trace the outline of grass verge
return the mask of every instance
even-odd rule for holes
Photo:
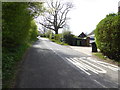
[[[61,45],[65,45],[68,46],[68,44],[63,42],[57,41],[59,40],[51,39],[50,38],[51,41]]]
[[[120,61],[117,61],[110,59],[102,54],[101,52],[96,52],[98,53],[93,53],[93,55],[102,60],[109,63],[120,66]]]
[[[31,41],[30,43],[19,46],[21,47],[13,48],[9,48],[11,49],[6,48],[2,48],[2,88],[12,88],[13,86],[13,84],[15,80],[17,71],[18,71],[19,67],[18,67],[21,60],[22,60],[23,56],[28,48],[31,46],[34,41]]]

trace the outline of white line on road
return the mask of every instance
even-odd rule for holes
[[[89,75],[92,75],[87,71],[89,70],[94,73],[97,74],[102,73],[106,73],[107,71],[91,63],[90,62],[77,57],[70,58],[66,57],[66,59],[80,69]]]
[[[52,48],[50,48],[53,52],[64,60],[64,58],[62,56],[57,53],[56,54],[56,50],[55,52]],[[77,67],[87,74],[90,75],[91,75],[91,74],[87,72],[82,68],[79,66],[77,66]],[[66,59],[74,65],[74,62],[69,59],[70,58],[65,58]],[[69,64],[70,64],[70,63],[69,62]],[[76,66],[76,65],[75,64],[75,66]]]
[[[90,60],[92,59],[90,58],[85,57],[77,58],[79,57],[75,57],[73,58],[64,58],[66,59],[77,67],[83,71],[88,75],[92,75],[87,71],[89,70],[97,74],[102,73],[106,73],[107,71],[97,66],[92,63],[93,62],[96,62],[98,64],[95,60]],[[56,51],[51,48],[50,48],[52,51],[63,59],[65,59],[60,55],[56,52]],[[106,66],[100,63],[99,64],[105,67]],[[89,60],[86,61],[85,59],[87,58]],[[89,61],[93,61],[91,62]],[[110,66],[109,68],[111,68]]]
[[[107,87],[101,84],[101,83],[94,79],[94,81],[100,85],[105,88],[107,88]]]
[[[84,62],[92,66],[93,67],[97,68],[93,70],[97,71],[95,72],[102,73],[106,73],[107,71],[93,64],[88,61],[84,60],[80,58],[79,59],[83,61],[81,62]]]
[[[51,47],[50,50],[51,50],[55,53],[57,54]]]
[[[96,63],[102,66],[110,69],[114,71],[118,71],[119,69],[119,67],[105,62],[95,60],[90,57],[89,57],[86,59],[92,62]]]
[[[54,53],[64,60],[64,58],[54,50],[51,48],[50,48]]]
[[[67,58],[66,59],[73,64],[84,72],[89,75],[91,75],[91,74],[87,72],[84,68],[79,65],[76,65],[76,62],[73,62],[71,59]],[[78,64],[78,63],[77,62],[77,64]]]

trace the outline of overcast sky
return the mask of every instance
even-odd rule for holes
[[[119,0],[73,0],[74,8],[71,12],[70,11],[68,16],[72,19],[69,20],[70,30],[74,33],[72,34],[78,35],[82,32],[89,33],[96,28],[96,25],[104,18],[105,18],[106,15],[110,13],[117,13],[118,9],[118,4]]]
[[[112,13],[117,13],[118,9],[118,4],[119,0],[63,0],[66,1],[70,1],[74,4],[74,8],[68,13],[68,17],[72,18],[68,21],[69,28],[70,26],[70,32],[71,30],[73,34],[78,35],[82,32],[89,34],[91,32],[95,29],[97,24],[104,18],[105,18],[107,14]],[[63,32],[61,31],[63,30],[59,30],[59,33]]]

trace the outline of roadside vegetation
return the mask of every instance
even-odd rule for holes
[[[62,45],[73,45],[73,42],[77,37],[67,30],[63,31],[63,33],[59,34],[58,35],[58,30],[64,26],[66,25],[66,19],[68,11],[73,7],[71,3],[65,4],[67,5],[67,9],[62,13],[61,18],[62,19],[58,20],[57,21],[57,17],[52,22],[50,21],[54,18],[50,18],[51,14],[43,18],[48,21],[44,23],[51,27],[49,27],[48,27],[39,22],[45,28],[50,29],[54,26],[55,26],[52,30],[55,31],[55,34],[50,30],[47,30],[47,32],[40,34],[38,34],[37,26],[34,20],[38,15],[39,17],[43,11],[44,13],[45,8],[43,8],[43,3],[33,2],[3,2],[2,5],[2,77],[3,83],[2,81],[3,87],[4,88],[8,88],[12,87],[12,81],[15,79],[17,71],[18,64],[22,59],[22,58],[26,51],[31,45],[33,42],[37,40],[37,36],[40,35],[41,37],[45,37],[50,39],[52,41]],[[105,59],[107,58],[103,56],[107,56],[107,57],[116,61],[119,61],[120,55],[120,42],[119,44],[120,36],[120,22],[118,22],[120,19],[120,15],[116,14],[109,14],[102,20],[100,22],[97,26],[96,31],[95,29],[95,34],[97,46],[100,49],[101,53],[94,54],[97,56],[103,59]],[[55,16],[56,16],[58,15],[57,10],[61,10],[59,9],[62,4],[58,4],[58,8],[57,8],[52,5],[53,4],[51,1],[51,5],[53,6],[53,12],[51,12],[47,10],[49,14],[54,13],[55,11]],[[58,23],[59,20],[59,27],[57,24],[55,25],[53,24],[57,23]],[[66,15],[64,16],[66,17],[62,18],[64,14]],[[51,25],[48,24],[52,23],[52,26]],[[45,16],[45,12],[43,16]]]
[[[3,88],[11,88],[13,84],[14,83],[12,83],[16,76],[17,70],[17,69],[19,65],[18,63],[22,60],[22,58],[26,51],[31,45],[33,42],[37,40],[38,32],[36,24],[34,20],[34,18],[36,14],[32,8],[35,6],[39,6],[39,8],[42,8],[42,3],[36,4],[36,3],[18,2],[3,2],[2,5],[2,84]]]
[[[65,45],[68,46],[68,44],[60,41],[54,39],[50,39],[51,41],[61,45]]]
[[[56,44],[67,45],[72,45],[72,43],[74,39],[76,36],[71,33],[72,32],[68,30],[64,30],[61,34],[55,34],[50,30],[49,30],[43,34],[40,34],[41,37],[45,37],[48,38],[53,42],[58,43]]]
[[[118,62],[119,62],[120,58],[120,41],[119,43],[120,37],[120,29],[119,31],[120,27],[120,21],[119,23],[120,19],[120,15],[118,14],[108,14],[110,15],[106,15],[106,17],[102,20],[101,20],[97,26],[96,30],[95,31],[95,35],[97,47],[99,48],[102,54],[95,54],[99,57],[105,59],[102,55],[103,55],[109,58],[110,59],[114,60]]]
[[[120,27],[120,22],[118,22],[120,18],[120,15],[118,14],[113,14],[115,13],[111,14],[108,14],[104,19],[100,21],[96,28],[94,32],[95,34],[95,41],[97,45],[97,46],[100,50],[100,52],[96,53],[93,54],[100,58],[106,60],[111,61],[111,59],[114,63],[114,61],[119,64],[120,62],[119,60],[120,56],[120,42],[119,44],[120,37],[120,33],[119,35],[120,31],[119,29]],[[72,45],[75,39],[78,38],[77,36],[73,35],[70,31],[66,30],[65,30],[60,34],[55,34],[50,30],[46,30],[48,31],[43,34],[40,34],[41,37],[46,37],[50,39],[52,41],[62,45]]]
[[[92,54],[97,58],[99,58],[99,59],[104,61],[105,62],[106,62],[116,65],[120,66],[120,61],[118,61],[111,59],[104,55],[102,54],[104,53],[98,52]]]

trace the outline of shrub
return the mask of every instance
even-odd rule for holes
[[[32,21],[31,22],[31,27],[29,31],[29,37],[30,39],[28,40],[33,41],[37,39],[36,37],[38,36],[38,31],[37,26],[34,20]]]
[[[105,18],[99,22],[95,31],[95,35],[97,47],[101,50],[102,53],[112,59],[118,60],[120,57],[120,53],[119,55],[120,51],[120,41],[119,43],[120,37],[120,29],[119,31],[120,27],[120,22],[117,21],[120,21],[120,15],[110,14],[105,17],[107,18]]]
[[[50,39],[54,39],[54,33],[51,33],[49,37]]]
[[[29,10],[26,8],[28,8],[28,4],[26,3],[21,3],[23,2],[18,3],[14,2],[4,2],[6,3],[2,3],[2,10],[3,8],[2,13],[2,39],[3,45],[4,47],[9,48],[17,47],[25,43],[26,43],[27,39],[28,41],[28,36],[30,28],[32,18],[29,13]]]
[[[64,30],[63,35],[64,42],[70,44],[68,45],[73,45],[73,43],[74,35],[70,33],[72,32],[68,31],[65,31]]]
[[[10,50],[9,50],[6,48],[2,48],[2,87],[4,88],[8,88],[12,87],[12,84],[14,84],[10,82],[13,82],[16,77],[17,76],[15,76],[17,72],[16,68],[19,68],[17,67],[18,63],[19,61],[20,63],[20,59],[21,61],[23,54],[24,56],[24,53],[27,49],[29,46],[28,44],[25,44],[21,46],[16,49],[15,47],[13,50],[13,48]],[[12,53],[11,51],[12,49]]]
[[[61,34],[55,34],[54,39],[58,41],[60,41],[61,37],[62,38]]]
[[[29,46],[32,42],[30,41],[35,41],[35,40],[37,36],[37,27],[34,21],[32,21],[33,19],[33,11],[30,10],[30,8],[31,8],[27,2],[3,2],[2,5],[2,83],[3,88],[9,88],[11,87],[10,84],[14,84],[10,82],[14,81],[17,67],[18,68],[17,66],[19,62],[22,58],[22,57]]]

